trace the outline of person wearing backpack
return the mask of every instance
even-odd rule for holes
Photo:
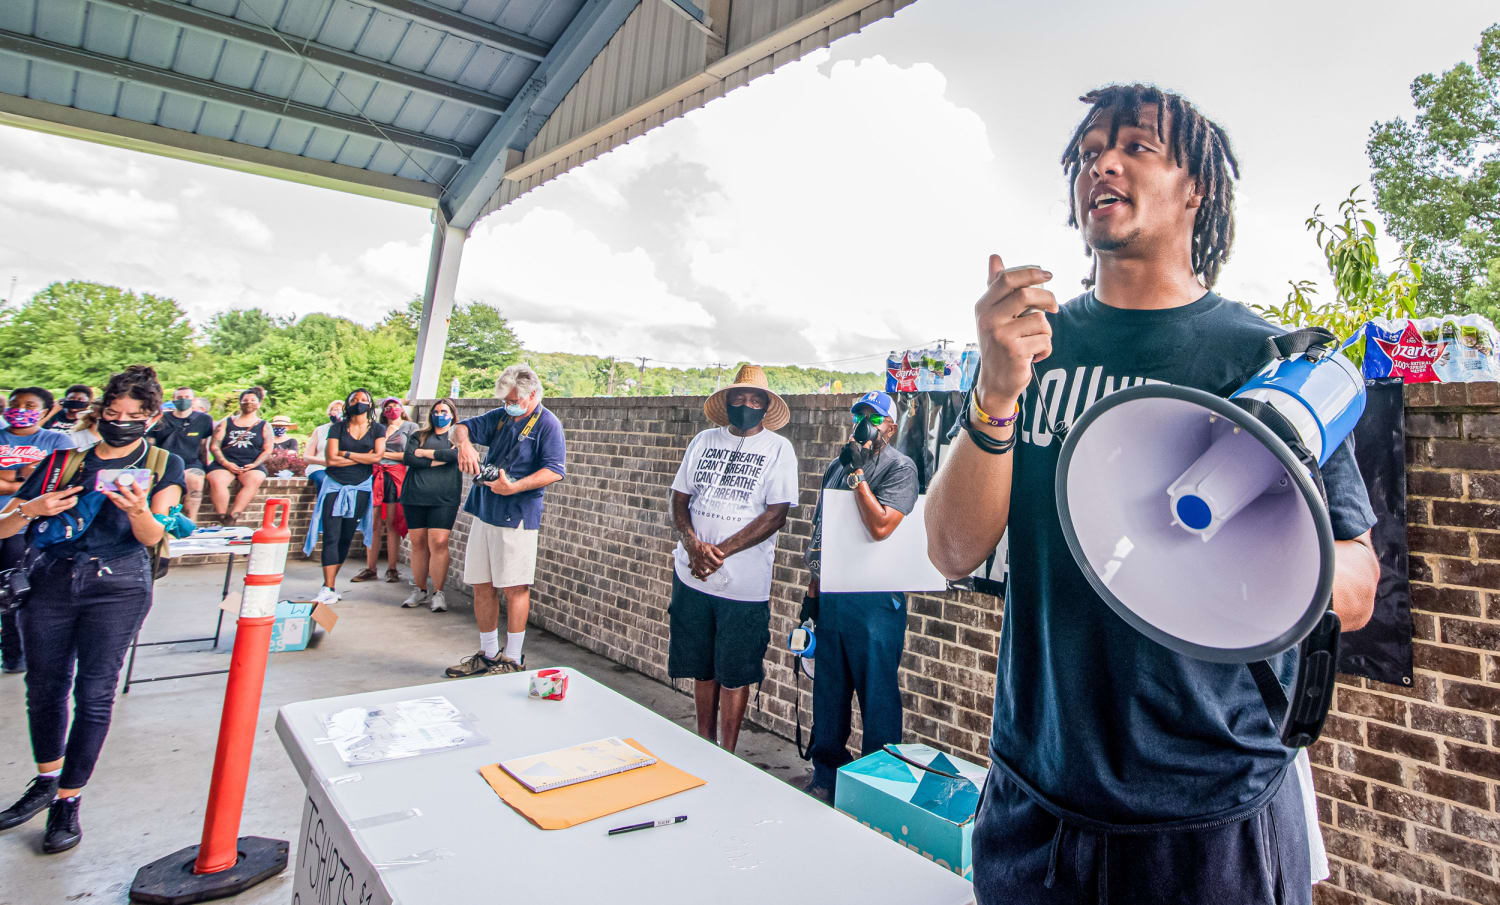
[[[154,562],[166,540],[167,524],[175,522],[186,485],[181,457],[146,443],[144,435],[161,413],[162,390],[153,368],[137,365],[113,376],[92,409],[101,442],[87,451],[57,451],[37,464],[36,470],[0,513],[0,539],[26,532],[29,590],[17,614],[29,668],[26,675],[28,719],[37,774],[20,798],[0,813],[0,830],[13,828],[49,808],[41,849],[50,854],[73,848],[81,841],[80,797],[99,756],[110,723],[117,680],[126,652],[151,606]],[[150,472],[143,480],[98,482],[101,471],[136,468]],[[67,715],[70,695],[75,703],[71,726]]]

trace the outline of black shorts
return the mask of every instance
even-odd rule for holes
[[[458,505],[448,505],[432,506],[401,503],[408,530],[434,529],[439,530],[451,530],[456,520],[458,509]]]
[[[208,473],[221,470],[225,471],[229,470],[220,462],[216,461],[209,465],[206,471]],[[268,470],[265,465],[260,465],[250,470],[254,471],[258,471],[264,474],[268,474]]]
[[[686,586],[673,571],[673,591],[669,608],[670,631],[668,672],[671,678],[689,678],[702,681],[714,680],[726,688],[739,688],[760,682],[765,677],[764,660],[769,640],[769,601],[740,601],[713,596]]]

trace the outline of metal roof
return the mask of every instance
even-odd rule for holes
[[[913,0],[0,0],[0,122],[437,208],[447,225],[468,229],[479,218],[574,166],[895,11]]]
[[[142,141],[156,140],[232,155],[255,149],[269,153],[258,158],[297,168],[296,158],[333,165],[321,169],[390,196],[406,195],[430,203],[464,166],[556,52],[581,15],[614,9],[615,21],[599,24],[607,32],[582,62],[585,66],[638,0],[124,0],[10,0],[0,4],[0,115],[76,128],[105,125],[100,116],[148,128],[119,130]]]

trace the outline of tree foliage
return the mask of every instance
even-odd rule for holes
[[[1461,62],[1442,74],[1423,74],[1412,82],[1411,95],[1418,112],[1413,122],[1397,119],[1376,124],[1367,145],[1378,205],[1392,234],[1409,246],[1412,254],[1428,263],[1419,300],[1422,313],[1463,313],[1470,309],[1494,319],[1500,312],[1493,272],[1500,263],[1500,23],[1482,31],[1475,63]]]
[[[1423,266],[1408,254],[1396,259],[1392,273],[1382,271],[1376,246],[1377,230],[1355,188],[1339,205],[1341,222],[1329,222],[1318,207],[1304,225],[1315,236],[1334,285],[1335,297],[1331,304],[1315,304],[1316,286],[1309,280],[1292,281],[1287,301],[1282,306],[1252,306],[1261,316],[1288,327],[1321,326],[1343,340],[1359,331],[1366,321],[1376,318],[1397,318],[1415,316],[1417,298],[1424,276]],[[1358,363],[1362,358],[1363,346],[1355,344],[1347,352]]]
[[[278,317],[256,308],[222,312],[207,320],[199,334],[175,300],[81,281],[53,284],[16,308],[0,306],[0,386],[38,384],[58,390],[77,381],[99,387],[128,363],[155,365],[167,391],[184,384],[211,401],[215,418],[234,410],[241,390],[258,385],[267,391],[264,413],[290,415],[303,436],[325,419],[326,404],[363,385],[376,396],[407,396],[414,361],[422,309],[420,297],[393,311],[373,327],[317,312],[297,319]],[[454,379],[460,382],[460,396],[490,397],[500,371],[522,359],[538,370],[550,397],[613,395],[703,395],[732,380],[738,366],[679,369],[649,367],[599,356],[525,351],[500,311],[478,301],[454,307],[438,392],[446,396]],[[840,380],[851,393],[881,387],[883,374],[854,374],[789,367],[766,368],[773,389],[781,393],[811,393]]]

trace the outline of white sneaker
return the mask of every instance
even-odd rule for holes
[[[333,589],[325,586],[321,588],[314,599],[316,603],[331,604],[338,602],[341,596]]]
[[[411,608],[418,607],[427,600],[428,592],[422,588],[416,588],[411,593],[400,605],[405,608]]]
[[[439,590],[431,595],[429,607],[432,612],[436,613],[445,612],[447,608],[444,592]]]

